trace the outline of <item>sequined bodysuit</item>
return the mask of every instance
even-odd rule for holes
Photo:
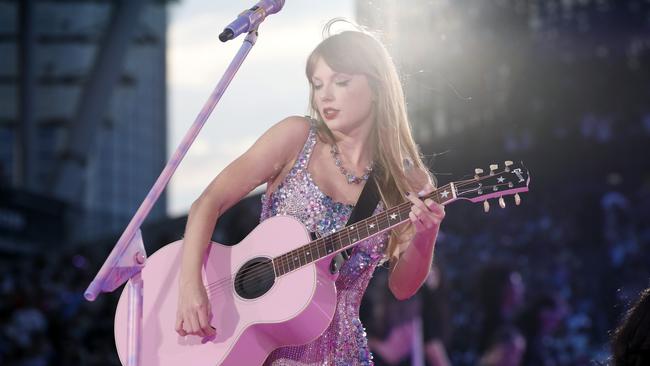
[[[336,282],[337,296],[337,307],[332,321],[329,326],[319,338],[305,345],[284,347],[277,349],[269,355],[264,365],[289,365],[373,365],[372,356],[368,348],[365,330],[359,319],[359,310],[361,299],[376,267],[384,257],[384,250],[389,236],[386,232],[362,242],[355,246],[350,257],[341,268]],[[309,119],[311,125],[306,142],[289,173],[273,193],[262,196],[262,206],[261,221],[276,215],[290,215],[300,220],[309,231],[325,235],[344,228],[354,206],[335,201],[318,188],[307,169],[310,157],[317,140],[316,121]],[[373,213],[377,214],[384,209],[381,200]]]

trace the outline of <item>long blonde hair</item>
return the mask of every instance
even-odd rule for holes
[[[373,105],[376,118],[371,137],[376,142],[373,153],[375,165],[380,173],[375,175],[381,198],[387,209],[405,201],[406,192],[418,192],[426,182],[436,182],[424,163],[421,153],[412,136],[411,127],[407,117],[404,94],[396,68],[388,52],[381,42],[370,33],[358,27],[359,31],[346,31],[328,36],[309,55],[306,65],[306,75],[310,85],[310,115],[318,121],[319,136],[325,141],[333,144],[334,136],[325,123],[316,106],[314,99],[314,88],[311,81],[317,61],[321,57],[333,71],[351,74],[362,74],[366,76],[376,101]],[[409,222],[391,230],[386,255],[393,262],[399,257],[400,244],[409,242],[413,236],[416,228]],[[328,33],[331,26],[337,19],[333,19],[326,26]]]

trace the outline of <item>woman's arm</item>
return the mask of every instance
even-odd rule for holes
[[[207,294],[203,286],[201,273],[203,260],[215,226],[219,216],[259,185],[270,180],[281,172],[284,167],[297,155],[305,140],[310,126],[303,117],[291,116],[275,124],[256,141],[253,146],[219,173],[191,206],[189,213],[184,236],[179,287],[179,302],[176,323],[176,330],[180,335],[193,334],[210,336],[215,333],[209,324],[211,315]]]
[[[440,224],[445,214],[444,207],[430,199],[423,201],[411,193],[406,197],[414,203],[409,216],[416,229],[415,235],[400,254],[396,263],[392,266],[389,278],[389,288],[397,299],[404,300],[414,295],[426,279],[432,264],[433,253]],[[429,180],[425,185],[420,195],[431,193],[435,188]]]

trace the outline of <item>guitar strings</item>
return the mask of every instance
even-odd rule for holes
[[[233,275],[216,281],[205,286],[208,291],[211,292],[227,286],[232,282],[237,286],[243,283],[241,281],[257,281],[262,278],[265,273],[268,272],[267,268],[268,262],[253,265],[241,272],[241,278],[233,281]],[[457,189],[457,195],[465,194],[469,192],[476,191],[482,188],[487,189],[509,184],[509,183],[496,184],[484,187],[480,187],[462,191],[460,189],[479,181],[492,177],[493,175],[470,179],[454,182]],[[347,234],[349,240],[349,234],[344,229],[307,244],[311,245],[319,241],[323,241],[327,239],[332,240],[339,240],[343,238],[343,234]],[[402,202],[402,204],[395,206],[401,218],[402,210],[406,206],[410,212],[410,205],[405,205],[409,201]],[[423,199],[430,198],[437,194],[440,190],[450,184],[448,184],[422,197]],[[385,210],[375,216],[376,220],[383,216],[387,217],[389,210]],[[287,260],[277,262],[278,265],[288,265]],[[285,273],[289,273],[305,265],[299,267]],[[276,259],[287,254],[287,253],[277,256]],[[493,174],[502,174],[503,172]],[[273,265],[273,259],[270,264]],[[275,267],[272,272],[275,273]],[[314,261],[304,264],[312,263]],[[378,233],[372,234],[377,235]]]
[[[242,273],[242,278],[234,281],[236,286],[242,284],[242,281],[257,281],[265,274],[266,268],[263,263],[259,263],[250,267],[245,270],[249,274]],[[232,274],[230,277],[227,277],[207,285],[206,288],[211,292],[225,286],[229,287],[229,283],[233,280]],[[462,188],[477,181],[477,179],[470,179],[468,180],[456,182],[456,188]],[[345,230],[341,230],[338,232],[334,233],[327,237],[334,239],[336,236],[338,240],[342,238]],[[473,191],[479,190],[481,187],[463,191],[457,189],[457,193],[464,194]],[[444,186],[425,196],[423,198],[437,194],[439,190],[446,186]],[[384,211],[374,217],[378,218],[383,215],[386,216],[389,211]],[[506,183],[483,187],[485,188],[496,187],[508,184],[507,183]],[[398,208],[401,217],[402,212],[400,211],[405,207],[400,207],[400,205],[404,205],[406,202],[394,207]],[[302,265],[284,274],[289,273],[305,265]],[[289,264],[285,261],[281,261],[277,264]],[[480,177],[480,180],[491,177],[490,175],[485,177]],[[317,241],[307,244],[310,245]],[[410,206],[407,207],[410,211]],[[273,268],[274,272],[275,274],[275,268]]]
[[[205,287],[212,293],[230,287],[231,280],[235,286],[250,284],[252,282],[256,282],[262,279],[267,272],[270,273],[267,269],[269,267],[264,267],[260,263],[245,270],[250,271],[252,267],[256,267],[254,272],[250,272],[247,276],[242,276],[241,278],[233,280],[232,275],[231,277],[222,279],[212,283]],[[344,233],[342,229],[341,231],[332,234],[332,236],[342,237]],[[285,274],[290,273],[303,267],[308,263],[305,264],[284,273]],[[386,214],[386,210],[376,215],[377,219],[381,215]],[[285,265],[290,262],[284,262]],[[275,267],[273,272],[275,275]],[[373,234],[376,235],[380,232]]]
[[[236,287],[241,284],[241,281],[258,281],[266,272],[266,268],[261,263],[250,267],[245,270],[249,271],[255,267],[256,272],[250,272],[247,278],[243,275],[241,279],[235,279],[234,283]],[[211,291],[213,291],[224,286],[229,286],[233,277],[231,276],[215,281],[205,287]],[[349,235],[345,230],[341,230],[326,237],[330,240],[341,240],[345,234],[350,239]],[[388,217],[388,211],[383,211],[375,216],[377,220],[383,215],[386,220]],[[277,262],[278,266],[283,265],[288,265],[289,262],[285,260]],[[304,264],[285,273],[286,274],[301,268]],[[405,211],[402,209],[407,208],[410,212],[410,206],[406,207],[400,207],[400,211]],[[325,238],[320,238],[319,240],[312,242],[312,243],[325,240]],[[380,233],[378,232],[372,235],[376,235]],[[400,212],[400,215],[406,212]]]
[[[243,281],[259,280],[261,275],[265,275],[266,267],[261,262],[246,269],[248,273],[248,277],[244,276],[240,279],[234,281],[235,285],[239,285]],[[324,242],[326,239],[332,241],[341,240],[345,234],[349,238],[349,234],[344,231],[346,230],[341,230],[331,234],[324,238],[321,238],[306,245],[308,245],[320,241]],[[206,288],[212,291],[223,285],[229,286],[229,282],[234,278],[231,276],[216,281],[207,285]],[[285,260],[276,262],[278,266],[288,265],[289,261]],[[387,211],[383,211],[375,216],[377,220],[382,216],[387,216]],[[300,268],[299,267],[285,273],[289,273]],[[251,271],[255,269],[255,273]],[[376,235],[380,232],[373,234]],[[281,257],[281,255],[275,258]],[[286,253],[282,255],[288,254]]]
[[[241,279],[235,280],[235,285],[237,286],[243,283],[242,281],[247,281],[248,284],[252,281],[257,281],[265,274],[266,268],[261,262],[248,268],[244,271],[250,272],[247,276],[243,272]],[[232,275],[231,277],[222,279],[210,284],[206,287],[211,292],[226,286],[228,287],[232,279]],[[470,184],[466,182],[473,182],[476,180],[472,179],[464,182],[462,181],[457,182],[457,188],[462,188]],[[331,235],[332,239],[335,235],[339,240],[342,236],[344,229]],[[462,191],[456,191],[463,194],[481,189],[479,188]],[[509,184],[508,183],[504,183],[485,187],[485,188],[496,187]],[[378,218],[382,215],[387,215],[388,211],[384,211],[376,216]],[[398,210],[401,217],[403,207],[398,206]],[[304,266],[302,265],[284,274],[289,273]],[[288,262],[279,261],[278,264],[287,264]],[[430,194],[437,193],[438,189]],[[406,207],[410,210],[410,206]],[[275,274],[275,268],[273,268],[274,272]],[[307,245],[311,245],[313,242]],[[376,233],[372,235],[378,234]]]

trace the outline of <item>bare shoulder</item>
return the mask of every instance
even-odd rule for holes
[[[290,116],[274,124],[245,152],[228,165],[225,169],[216,176],[202,194],[201,198],[207,201],[220,212],[224,212],[256,187],[273,179],[288,166],[288,162],[291,161],[304,144],[310,128],[310,121],[304,117],[296,116]]]
[[[282,136],[281,141],[284,143],[298,143],[303,144],[306,138],[310,128],[310,122],[306,117],[294,115],[295,116],[290,116],[278,122],[269,128],[268,132]]]
[[[308,118],[301,116],[289,116],[272,125],[253,145],[240,159],[261,166],[266,166],[271,167],[271,171],[265,172],[260,183],[274,180],[278,175],[291,165],[295,158],[303,147],[308,135],[311,124]]]
[[[304,144],[309,132],[310,125],[309,120],[301,116],[290,116],[270,126],[251,148],[252,149],[248,152],[261,158],[274,158],[286,162],[292,158]]]

